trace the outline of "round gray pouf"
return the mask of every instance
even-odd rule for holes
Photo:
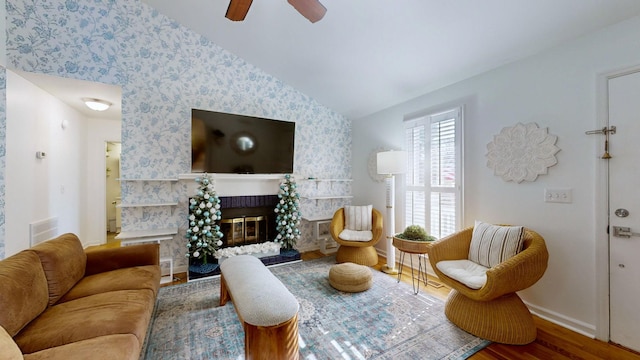
[[[340,264],[332,266],[329,272],[329,282],[332,287],[338,290],[346,292],[361,292],[369,289],[372,285],[372,273],[369,267],[362,265],[361,265],[348,262]]]

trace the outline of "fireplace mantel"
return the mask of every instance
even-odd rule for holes
[[[257,195],[273,195],[278,193],[280,181],[284,179],[284,174],[225,174],[209,173],[210,178],[214,180],[215,191],[220,196],[234,196]],[[191,180],[189,190],[191,194],[197,187],[195,179],[205,174],[202,173],[180,174],[179,180]]]

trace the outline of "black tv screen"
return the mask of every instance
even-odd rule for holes
[[[192,109],[192,172],[251,174],[262,174],[293,173],[295,127],[295,122],[284,121],[211,111]]]

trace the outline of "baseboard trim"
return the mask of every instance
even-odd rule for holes
[[[188,265],[181,265],[179,266],[174,266],[174,275],[180,273],[187,273],[188,271]]]
[[[595,325],[586,323],[582,321],[572,318],[545,308],[540,307],[524,301],[525,304],[533,314],[543,319],[590,338],[595,339],[596,330]]]
[[[83,248],[86,249],[93,246],[100,246],[105,245],[105,243],[97,242],[90,242],[88,243],[83,243]]]

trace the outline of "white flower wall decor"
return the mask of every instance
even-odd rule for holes
[[[512,127],[504,127],[487,146],[488,151],[486,155],[488,159],[487,166],[494,170],[494,174],[501,177],[506,181],[513,181],[517,183],[524,181],[535,181],[539,174],[547,174],[547,169],[557,163],[555,155],[561,149],[556,146],[557,136],[548,134],[548,128],[539,128],[536,123],[525,124],[519,123]]]
[[[377,154],[380,152],[389,151],[390,149],[382,147],[378,147],[371,152],[368,159],[368,172],[371,179],[376,182],[381,183],[385,181],[386,175],[384,174],[378,174],[377,169]]]

